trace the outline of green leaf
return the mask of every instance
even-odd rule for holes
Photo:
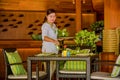
[[[94,31],[90,32],[86,30],[83,30],[79,31],[79,32],[75,34],[75,39],[74,40],[77,45],[85,46],[89,46],[94,47],[95,41],[96,43],[99,39],[99,36],[94,34],[96,33]]]
[[[62,29],[58,29],[58,37],[65,37],[69,36],[69,34],[67,30],[66,29],[66,28]]]

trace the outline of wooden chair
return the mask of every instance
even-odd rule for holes
[[[108,66],[113,66],[113,69],[111,73],[109,72],[103,72],[98,70],[100,68],[96,68],[97,70],[93,72],[91,74],[91,79],[94,80],[120,80],[120,55],[119,55],[115,63],[115,61],[108,61],[102,60],[104,61],[100,60],[94,63],[93,64],[98,67],[101,65],[105,65],[103,66],[108,65],[106,66],[110,65]]]
[[[16,51],[16,48],[5,48],[1,50],[3,51],[2,52],[4,56],[5,64],[5,80],[13,79],[17,80],[22,79],[23,80],[27,80],[27,74],[21,75],[14,75],[12,71],[10,66],[13,65],[17,65],[21,64],[24,65],[22,64],[26,62],[18,63],[9,64],[8,58],[6,52],[7,50],[7,52],[12,52]],[[47,79],[46,75],[47,77],[47,73],[44,71],[39,71],[39,78],[43,80],[46,80]],[[32,78],[35,79],[36,79],[36,72],[32,72]],[[9,53],[11,54],[13,53]]]

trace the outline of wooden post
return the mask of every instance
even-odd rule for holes
[[[81,17],[82,13],[81,8],[81,1],[83,0],[75,0],[76,10],[76,32],[80,31],[81,29]]]
[[[120,27],[120,21],[119,23],[120,19],[120,8],[119,10],[120,6],[120,0],[104,0],[104,24],[105,22],[104,27],[105,30],[110,29],[115,29],[116,27]]]
[[[108,30],[117,29],[115,28],[120,27],[120,8],[119,10],[120,6],[120,0],[104,0],[104,30]],[[103,52],[101,55],[101,60],[109,60],[107,61],[112,60],[116,60],[117,56],[116,54],[115,56],[115,51],[111,52]],[[113,67],[111,66],[101,66],[102,71],[108,72],[112,72],[111,71]],[[104,39],[103,44],[105,44],[105,40],[103,36],[103,41]],[[106,36],[110,36],[109,35],[111,36],[112,35],[110,34]],[[106,45],[107,46],[110,44]],[[104,50],[104,47],[103,48]]]
[[[109,29],[110,25],[110,0],[104,0],[104,30],[105,30]]]

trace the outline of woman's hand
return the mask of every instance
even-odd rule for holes
[[[65,39],[62,38],[58,38],[59,41],[63,41]]]
[[[55,45],[60,45],[59,41],[57,40],[54,41]]]

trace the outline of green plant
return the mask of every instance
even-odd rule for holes
[[[42,35],[40,34],[32,34],[31,36],[33,40],[42,40]]]
[[[94,31],[102,31],[104,27],[104,21],[102,20],[98,21],[96,21],[96,22],[90,25],[91,29]]]
[[[62,29],[58,29],[58,37],[67,37],[69,34],[67,30],[66,29],[66,28]]]
[[[79,31],[79,32],[75,34],[75,39],[74,40],[77,45],[82,46],[90,46],[93,50],[96,46],[96,42],[100,39],[98,37],[100,36],[96,35],[95,36],[95,31],[90,32],[86,30],[83,30]]]

